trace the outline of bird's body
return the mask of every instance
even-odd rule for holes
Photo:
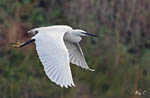
[[[31,39],[35,41],[36,47],[37,52],[41,62],[44,67],[45,72],[49,79],[50,79],[58,85],[62,86],[61,87],[65,86],[64,87],[68,88],[69,85],[71,87],[76,85],[74,83],[73,81],[70,66],[70,61],[73,65],[74,64],[88,70],[93,71],[93,70],[89,68],[86,62],[81,48],[79,44],[79,43],[81,40],[82,39],[81,36],[86,36],[88,35],[95,36],[95,35],[84,32],[86,31],[80,30],[73,30],[70,26],[60,25],[55,25],[57,26],[52,26],[36,28],[29,31],[29,33],[30,33],[34,35]]]
[[[36,33],[33,33],[37,31],[40,32],[53,32],[53,34],[57,32],[58,33],[65,33],[64,38],[64,40],[74,42],[80,42],[81,41],[81,37],[75,36],[72,34],[74,33],[70,32],[74,30],[69,26],[63,25],[55,25],[57,26],[52,26],[44,27],[36,28],[32,30],[31,30],[28,32],[34,35]]]

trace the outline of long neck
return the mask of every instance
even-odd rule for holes
[[[66,32],[64,36],[64,40],[66,41],[75,42],[76,43],[81,41],[83,39],[79,36],[75,35],[74,34],[70,32]]]

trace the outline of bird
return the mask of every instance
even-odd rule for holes
[[[73,29],[72,27],[65,25],[55,25],[51,26],[48,26],[36,28],[33,29],[28,31],[28,33],[33,35],[34,36],[30,39],[22,43],[19,41],[17,41],[10,43],[10,46],[16,48],[20,48],[25,46],[33,42],[35,43],[36,50],[39,58],[44,68],[45,73],[50,80],[58,85],[62,87],[68,88],[69,87],[76,87],[73,80],[70,65],[70,63],[74,64],[82,68],[90,71],[94,71],[93,69],[89,68],[89,67],[86,61],[82,50],[79,43],[82,39],[82,37],[90,36],[97,37],[97,35],[95,34],[89,33],[83,30],[79,29]]]

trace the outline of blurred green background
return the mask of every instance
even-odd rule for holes
[[[150,0],[0,0],[0,98],[150,98]],[[72,26],[73,28],[77,28],[85,30],[99,35],[99,38],[83,38],[83,41],[80,43],[89,66],[95,70],[95,72],[86,71],[78,67],[71,65],[74,81],[77,87],[68,89],[59,87],[50,81],[46,76],[44,72],[43,67],[39,60],[35,50],[34,44],[25,47],[21,49],[13,49],[8,46],[8,43],[18,40],[24,41],[31,38],[31,36],[27,34],[27,31],[33,28],[42,26],[59,25],[59,24],[68,25]],[[146,91],[146,93],[141,95],[136,95],[135,93],[136,91],[141,92]]]

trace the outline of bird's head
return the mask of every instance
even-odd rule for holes
[[[90,36],[97,37],[97,35],[90,33],[87,32],[83,30],[77,29],[76,29],[72,31],[72,33],[78,36]]]

